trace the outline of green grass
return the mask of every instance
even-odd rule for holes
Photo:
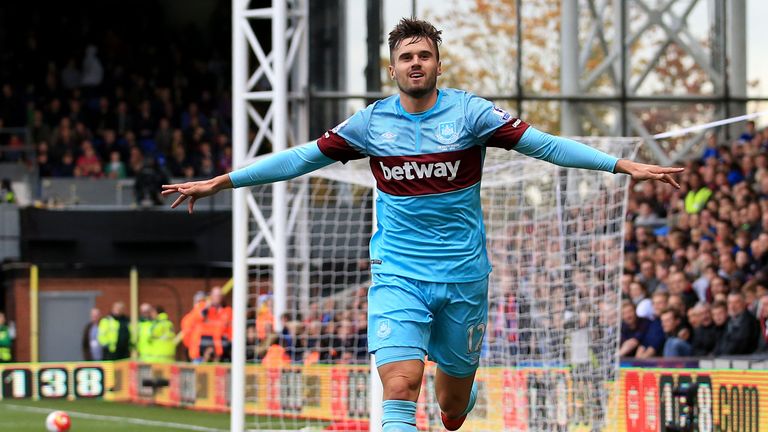
[[[72,419],[71,432],[133,432],[137,431],[148,432],[199,431],[204,432],[229,431],[229,414],[216,413],[152,406],[133,405],[95,400],[62,401],[54,400],[37,401],[23,400],[0,400],[0,431],[27,432],[36,432],[45,431],[44,421],[50,411],[65,410]],[[260,418],[259,429],[301,430],[305,423],[284,419],[272,419]],[[255,419],[251,417],[246,420],[251,423]]]

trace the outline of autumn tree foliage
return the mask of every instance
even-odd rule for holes
[[[441,48],[442,74],[439,86],[460,88],[488,96],[501,106],[513,112],[520,108],[525,119],[543,130],[558,134],[560,127],[560,102],[527,100],[529,96],[561,95],[560,69],[561,57],[561,0],[522,1],[518,11],[518,0],[446,0],[445,6],[424,15],[443,31],[444,42]],[[713,77],[680,46],[668,41],[660,28],[652,26],[627,46],[627,55],[631,58],[627,80],[628,88],[637,80],[643,81],[635,94],[644,96],[684,94],[711,94],[717,91]],[[581,82],[601,65],[615,48],[616,37],[620,37],[613,9],[619,2],[609,2],[602,12],[594,7],[606,2],[587,3],[582,1],[579,8],[579,49],[586,52],[580,72]],[[711,118],[713,106],[704,104],[638,103],[628,105],[628,110],[651,133],[667,130],[678,124],[688,124]],[[613,134],[605,125],[619,121],[619,103],[580,103],[584,121],[584,134]],[[606,69],[581,92],[616,97],[621,93],[620,67],[612,66]],[[646,12],[631,5],[627,7],[627,31],[634,31],[648,19]],[[384,76],[385,90],[395,91],[394,84]],[[517,106],[515,98],[519,94],[523,95],[522,107]],[[660,48],[662,53],[657,59],[653,56]],[[523,63],[518,66],[518,51]],[[707,46],[708,40],[701,40],[702,45]],[[388,64],[388,58],[382,58],[382,63]],[[651,71],[643,73],[650,63]],[[597,29],[595,23],[599,21],[602,25]],[[521,27],[518,32],[518,14]],[[636,136],[638,131],[629,131]]]

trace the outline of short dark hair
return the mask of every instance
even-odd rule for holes
[[[437,61],[439,58],[439,45],[442,41],[441,36],[442,31],[436,29],[432,24],[427,21],[408,18],[402,18],[400,21],[389,34],[388,42],[390,53],[390,60],[393,61],[393,53],[400,45],[406,39],[416,38],[416,41],[426,38],[432,41],[435,48]]]
[[[727,305],[725,302],[721,301],[715,301],[712,305],[712,307],[710,308],[714,309],[718,308],[727,309]]]
[[[672,313],[674,319],[680,320],[681,319],[681,315],[680,314],[676,309],[672,308],[665,308],[661,313],[662,316],[668,313]]]

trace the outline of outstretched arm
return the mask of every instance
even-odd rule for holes
[[[562,166],[588,169],[627,174],[636,180],[656,180],[667,183],[677,188],[681,187],[670,174],[682,172],[684,168],[664,167],[639,163],[625,159],[620,159],[573,140],[544,133],[529,126],[513,149],[523,154]]]
[[[249,166],[235,171],[206,180],[166,185],[162,186],[162,194],[166,196],[176,193],[180,194],[170,207],[175,208],[189,198],[188,205],[189,214],[193,212],[194,203],[201,198],[213,195],[218,192],[225,189],[271,183],[291,179],[330,165],[334,160],[324,155],[320,150],[316,140],[272,155]]]

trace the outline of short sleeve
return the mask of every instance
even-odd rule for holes
[[[483,140],[483,141],[493,134],[500,127],[513,118],[511,114],[496,106],[490,101],[470,93],[466,93],[465,112],[468,127],[473,135]]]
[[[359,151],[365,155],[367,146],[367,137],[368,127],[371,119],[372,113],[377,103],[372,103],[364,109],[357,112],[351,117],[332,129],[333,132],[339,135],[343,138]]]
[[[350,160],[360,159],[366,157],[366,150],[367,144],[366,134],[371,112],[373,108],[373,104],[358,112],[321,136],[317,142],[319,148],[323,154],[332,159],[345,163]]]

